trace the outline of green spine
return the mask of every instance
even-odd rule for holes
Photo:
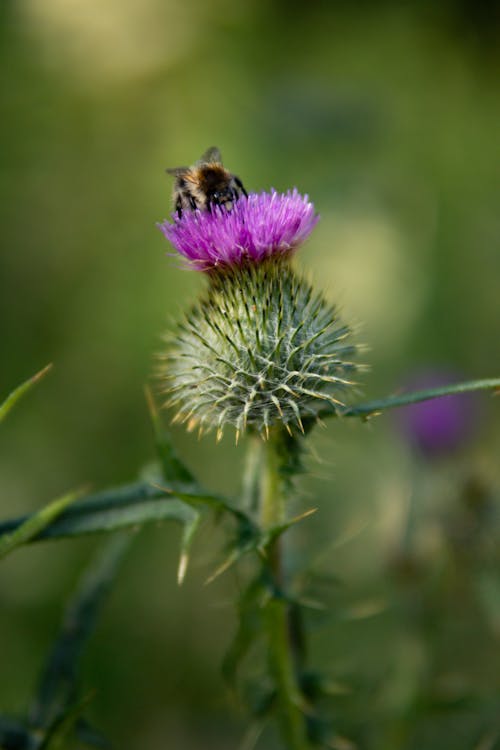
[[[354,384],[350,377],[359,368],[353,360],[359,348],[350,341],[351,329],[341,321],[336,310],[314,291],[308,282],[296,274],[288,260],[271,259],[263,263],[211,272],[209,286],[201,300],[191,310],[168,341],[167,353],[160,358],[159,374],[167,397],[166,405],[176,410],[174,420],[187,423],[189,429],[197,428],[202,432],[215,429],[219,438],[227,425],[232,425],[238,434],[248,428],[267,436],[269,429],[282,424],[290,433],[304,430],[304,422],[316,418],[327,402],[335,411],[342,407],[345,394]]]

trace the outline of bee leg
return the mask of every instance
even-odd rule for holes
[[[210,214],[212,211],[213,206],[219,205],[214,197],[210,195],[207,195],[206,200],[205,208]]]
[[[193,211],[197,209],[197,205],[196,201],[192,195],[189,195],[189,201],[191,210],[193,210]]]
[[[243,185],[243,184],[239,178],[235,176],[234,179],[235,182],[238,187],[246,198],[248,195]]]
[[[175,209],[179,218],[183,217],[182,216],[182,202],[180,196],[177,198],[175,202]]]

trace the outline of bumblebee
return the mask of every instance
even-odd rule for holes
[[[247,193],[240,179],[226,170],[222,163],[222,158],[218,147],[210,147],[193,166],[167,169],[167,173],[174,175],[175,179],[173,194],[174,207],[180,219],[184,210],[193,211],[197,209],[210,211],[212,206],[222,206],[230,211],[234,202],[243,195],[247,197]]]

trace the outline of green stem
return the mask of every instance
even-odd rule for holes
[[[267,629],[270,668],[275,682],[277,710],[282,736],[288,750],[306,750],[309,746],[307,738],[305,717],[301,706],[304,702],[297,679],[293,649],[290,634],[289,605],[280,595],[284,585],[283,554],[282,535],[271,542],[267,550],[266,566],[274,589],[274,594],[266,606],[265,624]],[[282,476],[280,472],[279,436],[274,436],[265,443],[261,442],[263,454],[261,465],[260,522],[263,530],[269,530],[285,522],[286,518]]]
[[[260,502],[261,465],[263,459],[262,440],[260,436],[251,434],[248,439],[243,480],[243,486],[242,501],[244,510],[251,514],[255,514],[258,510]]]

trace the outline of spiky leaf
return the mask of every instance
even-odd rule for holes
[[[174,485],[170,486],[170,493],[167,497],[165,491],[144,483],[136,483],[97,493],[90,495],[67,508],[57,517],[27,541],[68,537],[91,533],[112,531],[132,526],[138,526],[152,521],[173,520],[183,524],[191,522],[196,514],[193,509],[176,497]],[[0,523],[0,536],[11,533],[32,517],[27,516]],[[204,497],[202,492],[195,488],[190,493],[197,497]],[[181,485],[182,489],[186,490],[186,485]]]
[[[55,522],[58,517],[82,494],[81,491],[75,491],[67,494],[53,501],[44,507],[39,511],[28,517],[17,525],[11,532],[0,536],[0,559],[4,557],[18,547],[30,541],[34,538],[40,536],[47,527]]]
[[[0,424],[9,412],[22,397],[40,380],[48,373],[52,366],[53,365],[49,364],[30,378],[14,389],[0,405]]]

